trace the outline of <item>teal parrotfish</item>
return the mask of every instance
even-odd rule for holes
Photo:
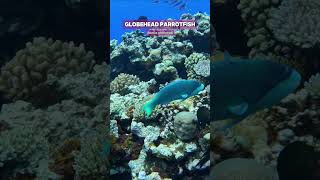
[[[266,60],[260,59],[254,60],[239,58],[234,58],[225,52],[224,56],[224,60],[218,61],[214,61],[211,63],[212,81],[211,107],[213,108],[213,121],[224,120],[229,120],[228,125],[224,128],[228,128],[239,122],[249,115],[259,110],[270,107],[277,104],[285,97],[296,89],[300,85],[301,77],[297,71],[287,66],[271,60]]]
[[[184,100],[192,96],[196,95],[201,91],[204,89],[204,84],[203,84],[196,80],[191,80],[179,79],[170,83],[164,87],[158,92],[154,95],[150,101],[146,102],[144,106],[143,107],[144,112],[145,112],[147,117],[149,117],[156,106],[162,104],[167,104],[175,100]]]

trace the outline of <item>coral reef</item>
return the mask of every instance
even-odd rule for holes
[[[4,66],[1,68],[0,85],[0,90],[5,93],[5,98],[13,100],[18,100],[18,99],[31,101],[37,101],[40,93],[44,93],[43,83],[46,81],[49,74],[61,77],[67,73],[74,74],[87,71],[91,71],[94,63],[94,54],[85,50],[84,44],[82,44],[78,47],[72,42],[67,43],[58,40],[48,39],[41,37],[37,38],[34,38],[32,42],[27,42],[25,48],[17,52],[15,57]]]
[[[93,73],[85,72],[74,75],[70,74],[60,78],[56,76],[52,75],[43,83],[51,88],[57,93],[62,95],[60,101],[55,104],[40,108],[35,107],[32,103],[20,100],[7,104],[3,104],[0,114],[0,119],[6,124],[0,132],[1,166],[0,171],[2,172],[4,179],[9,179],[17,175],[25,177],[30,176],[40,179],[69,178],[77,177],[78,178],[95,177],[99,178],[107,176],[107,157],[101,153],[106,140],[110,139],[107,135],[108,131],[105,124],[108,114],[109,116],[108,99],[109,89],[107,85],[109,81],[107,75],[109,68],[106,64],[101,65],[95,65]]]
[[[36,175],[37,178],[43,180],[57,177],[57,175],[48,169],[49,161],[49,145],[46,139],[41,134],[37,134],[33,129],[29,127],[25,127],[21,126],[12,130],[5,131],[1,133],[0,144],[0,148],[1,150],[0,157],[1,179],[8,179],[12,177],[16,176],[20,174],[27,175]]]
[[[180,71],[184,69],[183,63],[188,56],[194,52],[204,52],[209,53],[210,26],[209,15],[199,13],[192,16],[191,14],[183,14],[180,19],[194,19],[198,22],[196,30],[177,30],[176,36],[166,37],[147,37],[140,31],[133,32],[124,34],[122,37],[122,43],[115,45],[115,41],[111,41],[110,45],[115,46],[110,55],[112,71],[111,77],[114,78],[119,74],[124,72],[128,74],[136,75],[142,80],[148,80],[150,76],[154,77],[155,79],[160,78],[162,82],[169,82],[175,78],[176,78],[176,71],[178,71],[178,75],[181,76]]]
[[[102,180],[108,177],[108,172],[106,160],[107,156],[103,154],[103,147],[105,143],[109,143],[106,141],[107,137],[107,133],[104,126],[103,126],[95,130],[91,130],[81,137],[81,146],[80,150],[75,155],[75,161],[73,166],[75,171],[75,176],[80,178],[93,179],[100,179]]]
[[[297,69],[302,74],[305,79],[315,72],[318,72],[319,66],[317,63],[317,59],[319,59],[319,47],[317,41],[318,31],[317,14],[319,14],[317,7],[319,6],[319,2],[312,0],[304,1],[296,0],[292,1],[286,0],[270,0],[262,1],[240,0],[238,7],[241,11],[241,15],[245,25],[245,33],[249,39],[247,44],[251,49],[249,56],[252,57],[261,57],[276,60],[289,65]]]
[[[281,5],[276,9],[272,9],[270,12],[270,18],[267,22],[268,27],[271,29],[276,39],[287,44],[292,44],[304,48],[310,48],[318,45],[320,41],[319,37],[320,35],[319,27],[320,27],[319,19],[320,11],[320,2],[316,0],[308,0],[304,1],[298,0],[282,0]]]
[[[121,73],[111,82],[110,87],[111,93],[118,93],[122,95],[126,94],[130,85],[135,85],[139,83],[140,81],[140,79],[136,76],[128,74]]]
[[[119,93],[119,91],[111,91],[110,103],[110,110],[111,130],[114,141],[111,156],[115,157],[111,160],[111,171],[113,176],[121,178],[121,174],[130,173],[133,179],[150,179],[177,178],[186,176],[188,172],[201,171],[201,167],[196,167],[209,145],[210,134],[209,129],[209,124],[205,116],[197,117],[199,108],[209,108],[209,84],[205,84],[206,88],[198,94],[182,101],[178,100],[165,104],[156,106],[150,116],[146,117],[142,107],[158,91],[172,81],[178,79],[196,79],[207,82],[210,68],[207,66],[209,61],[209,46],[210,26],[209,15],[199,13],[194,15],[188,14],[183,14],[180,19],[196,19],[198,30],[176,30],[176,36],[164,37],[146,37],[140,30],[124,34],[121,44],[115,45],[115,40],[109,43],[115,46],[111,54],[111,74],[112,82],[117,82],[119,76],[124,74],[128,77],[138,77],[140,82],[130,83],[128,79],[124,81],[125,93]],[[209,168],[208,162],[203,168]],[[204,63],[196,64],[201,61]]]
[[[210,73],[210,61],[209,57],[211,57],[207,54],[199,53],[192,53],[185,61],[185,65],[187,73],[188,78],[191,79],[197,79],[205,83],[208,83],[208,81]]]

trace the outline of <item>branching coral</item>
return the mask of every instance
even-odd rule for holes
[[[83,44],[78,47],[72,42],[67,43],[59,41],[60,40],[55,41],[51,39],[46,39],[42,37],[34,38],[32,42],[27,42],[25,48],[17,52],[15,57],[4,66],[1,68],[0,85],[0,90],[5,92],[5,97],[9,99],[16,100],[21,99],[26,100],[30,100],[32,96],[34,96],[41,90],[41,86],[46,80],[49,73],[59,77],[69,73],[74,74],[86,71],[90,71],[94,63],[94,56],[92,52],[87,52]]]
[[[308,48],[313,47],[319,44],[320,40],[320,2],[317,0],[282,0],[281,4],[278,8],[270,10],[270,18],[267,22],[268,27],[271,29],[275,36],[279,41],[295,45],[304,48]]]
[[[240,0],[238,7],[241,11],[241,16],[245,23],[245,33],[248,37],[247,45],[251,48],[249,55],[251,57],[257,57],[275,60],[293,67],[299,71],[302,75],[305,78],[317,71],[317,60],[320,58],[318,42],[319,24],[317,21],[319,11],[317,7],[319,3],[314,0],[309,0],[305,1],[299,0],[290,1],[284,0],[265,0],[261,1],[255,0]]]

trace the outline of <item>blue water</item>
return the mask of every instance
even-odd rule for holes
[[[185,9],[181,10],[168,4],[163,2],[157,3],[153,3],[152,0],[110,0],[110,9],[111,13],[110,18],[110,39],[115,39],[121,42],[121,37],[125,32],[129,32],[133,30],[128,30],[123,28],[122,24],[124,20],[133,20],[137,19],[141,16],[146,16],[150,20],[158,20],[171,18],[174,19],[179,19],[183,13],[189,13],[194,14],[200,11],[204,13],[210,14],[210,0],[190,0],[188,1]]]

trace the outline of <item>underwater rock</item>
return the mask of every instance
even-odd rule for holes
[[[94,54],[90,51],[86,52],[84,44],[80,44],[78,47],[72,42],[66,43],[58,40],[48,39],[41,37],[37,38],[34,38],[32,42],[27,42],[25,48],[17,52],[15,57],[4,66],[1,68],[0,85],[0,90],[5,93],[5,97],[14,101],[17,100],[26,100],[33,101],[41,104],[42,102],[37,102],[40,99],[39,94],[41,95],[42,85],[46,80],[48,75],[51,74],[60,77],[66,74],[76,74],[82,72],[91,71],[94,64]],[[50,93],[46,92],[45,97],[47,98]]]
[[[262,165],[251,159],[237,158],[232,158],[234,159],[229,159],[221,162],[219,163],[211,169],[211,173],[209,174],[212,174],[211,178],[215,180],[236,180],[242,178],[240,179],[251,180],[255,180],[259,179],[264,180],[278,180],[278,177],[276,171],[271,168]]]
[[[194,138],[197,130],[197,121],[198,121],[197,117],[194,113],[184,111],[186,112],[179,112],[174,118],[174,131],[177,136],[182,140],[189,140]]]

